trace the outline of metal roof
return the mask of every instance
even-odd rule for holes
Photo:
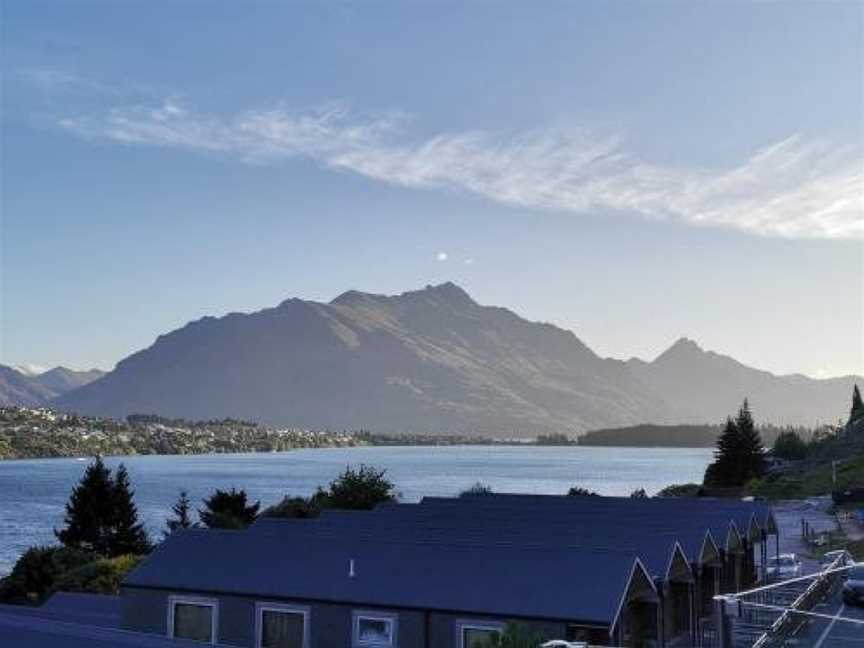
[[[251,533],[242,531],[187,530],[173,535],[127,577],[124,586],[253,596],[258,599],[323,601],[392,608],[422,609],[531,618],[561,619],[611,624],[637,560],[633,552],[583,548],[577,552],[558,547],[438,544],[425,542],[395,542],[349,537],[314,537],[306,533],[292,534]]]

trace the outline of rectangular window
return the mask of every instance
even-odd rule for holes
[[[355,612],[353,616],[353,645],[360,647],[391,648],[396,646],[397,618],[394,614]]]
[[[495,622],[474,622],[462,621],[457,623],[458,635],[458,648],[486,648],[494,637],[500,637],[503,631],[503,624]]]
[[[170,637],[187,639],[210,643],[216,643],[217,626],[217,601],[210,599],[187,597],[173,597],[169,597],[168,628]]]
[[[256,648],[308,648],[308,620],[309,612],[308,608],[275,604],[257,604],[256,609],[257,639]]]

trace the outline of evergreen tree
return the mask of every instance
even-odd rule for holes
[[[138,520],[137,508],[134,503],[134,492],[131,488],[128,472],[122,463],[115,474],[113,492],[113,517],[114,529],[106,555],[112,557],[129,554],[138,555],[148,553],[152,547],[144,527]]]
[[[191,520],[191,504],[186,491],[181,491],[178,500],[172,507],[172,511],[175,517],[169,518],[166,522],[166,529],[162,535],[166,538],[176,531],[183,529],[194,528],[199,525]]]
[[[739,431],[741,445],[739,452],[742,473],[740,477],[742,485],[751,479],[761,476],[765,471],[765,451],[762,441],[761,436],[755,426],[747,399],[745,399],[736,418],[736,425]]]
[[[850,413],[849,422],[850,424],[864,417],[864,401],[863,401],[857,384],[855,384],[853,388],[853,392],[852,405]]]
[[[749,480],[762,475],[765,469],[764,449],[760,435],[754,423],[746,398],[735,419],[728,418],[723,431],[717,440],[717,448],[715,452],[715,460],[706,470],[704,481],[705,485],[719,487],[735,487],[744,485]]]
[[[260,507],[260,501],[252,505],[247,505],[248,497],[246,491],[232,488],[229,492],[217,489],[209,498],[203,500],[206,509],[198,511],[203,524],[209,528],[242,529],[248,527],[255,519]]]
[[[808,451],[808,446],[800,437],[796,432],[790,429],[781,433],[775,441],[772,450],[774,456],[781,459],[794,460],[800,460],[806,458]]]
[[[114,529],[114,485],[110,470],[104,464],[101,457],[97,457],[95,461],[88,466],[78,485],[73,490],[69,500],[66,505],[65,528],[59,531],[55,530],[56,537],[64,546],[92,551],[102,555],[109,555]]]
[[[740,440],[740,434],[736,423],[729,416],[722,432],[716,441],[715,460],[706,470],[704,481],[705,485],[710,486],[726,487],[738,484],[739,477],[738,452],[741,445]]]

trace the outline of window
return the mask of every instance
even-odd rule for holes
[[[364,612],[355,612],[353,616],[353,646],[387,648],[396,646],[397,618],[395,614]]]
[[[458,638],[458,648],[485,648],[493,637],[502,635],[503,629],[503,624],[495,622],[481,622],[462,621],[457,622]]]
[[[304,607],[264,603],[259,603],[256,607],[256,648],[308,648],[309,640],[309,609]]]
[[[218,605],[215,600],[195,597],[170,596],[169,600],[168,613],[168,632],[170,637],[188,639],[211,643],[216,643],[218,619]]]

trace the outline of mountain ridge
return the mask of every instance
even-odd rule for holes
[[[577,433],[590,429],[647,423],[718,423],[749,396],[758,416],[773,422],[811,423],[832,421],[842,411],[855,377],[823,381],[779,376],[747,367],[732,358],[707,351],[683,337],[652,361],[601,358],[571,331],[546,323],[527,321],[504,307],[480,305],[458,285],[449,282],[395,295],[384,295],[348,290],[327,303],[293,298],[256,312],[203,317],[158,337],[151,346],[124,358],[106,377],[51,400],[52,406],[88,414],[120,416],[139,412],[190,418],[238,417],[270,424],[339,429],[368,429],[384,432],[467,432],[501,436],[526,436],[553,431]],[[690,394],[695,384],[708,394]],[[800,403],[789,409],[790,394]]]
[[[23,406],[39,406],[44,405],[54,398],[102,377],[106,373],[97,369],[78,371],[59,366],[40,372],[24,371],[18,366],[12,366],[0,365],[0,406],[18,405]]]

